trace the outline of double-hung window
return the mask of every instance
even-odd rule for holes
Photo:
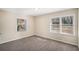
[[[74,15],[69,15],[67,16],[63,16],[52,18],[50,24],[50,31],[52,32],[64,34],[73,35],[75,34],[75,23],[74,19],[75,21]]]

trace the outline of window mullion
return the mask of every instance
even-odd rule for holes
[[[60,33],[62,33],[62,20],[60,16]]]

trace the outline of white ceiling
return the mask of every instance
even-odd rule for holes
[[[70,9],[68,8],[1,8],[1,10],[2,10],[14,13],[17,15],[25,15],[28,16],[26,15],[36,16],[45,14],[53,12],[65,10]]]

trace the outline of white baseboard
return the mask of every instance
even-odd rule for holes
[[[7,40],[0,42],[0,44],[6,43],[9,42],[16,40],[22,39],[22,38],[33,36],[33,34],[29,34],[28,36],[27,35],[25,36],[19,37],[12,39]]]
[[[53,38],[46,36],[45,36],[41,34],[35,34],[38,36],[46,38],[53,40],[58,41],[69,44],[73,45],[78,46],[78,45],[74,43],[68,42],[61,40],[60,40]]]
[[[33,36],[34,35],[42,37],[47,38],[58,41],[69,44],[73,45],[78,46],[78,45],[74,43],[66,42],[62,40],[57,40],[57,39],[46,36],[38,34],[29,34],[28,36],[16,37],[18,38],[8,40],[6,41],[0,42],[0,44],[6,43],[12,41],[21,39],[27,37]]]

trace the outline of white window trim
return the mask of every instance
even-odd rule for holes
[[[57,17],[60,18],[59,16],[55,16],[55,17],[53,17],[50,19],[50,32],[55,33],[61,33],[54,30],[51,30],[53,28],[51,27],[52,23],[51,25],[52,20],[51,19],[53,18],[57,18]],[[59,25],[60,25],[60,24],[59,23]]]
[[[50,20],[50,32],[55,33],[63,34],[68,35],[75,36],[75,23],[76,19],[75,21],[76,17],[75,19],[75,14],[69,14],[69,15],[57,16],[51,18]],[[62,22],[61,18],[66,16],[73,16],[73,34],[69,34],[69,33],[62,32],[62,27],[61,24],[62,26]],[[60,28],[59,32],[55,31],[56,30],[51,30],[51,27],[52,23],[51,25],[52,20],[51,19],[56,18],[58,17],[60,20],[60,25],[59,23],[60,27]]]

